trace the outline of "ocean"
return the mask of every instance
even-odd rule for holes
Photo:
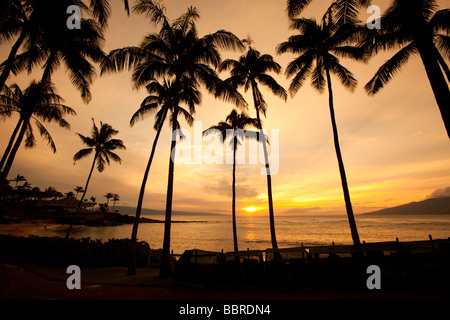
[[[430,234],[434,239],[445,239],[450,237],[450,216],[416,216],[372,216],[356,215],[356,221],[361,241],[370,242],[393,241],[397,238],[402,241],[427,240]],[[319,245],[344,244],[352,244],[349,226],[346,216],[278,216],[276,220],[275,229],[279,248]],[[172,224],[171,241],[171,248],[175,254],[180,254],[189,249],[199,249],[211,251],[233,251],[231,216],[225,215],[174,215],[172,220],[185,222]],[[268,216],[237,216],[237,227],[239,250],[263,250],[271,247],[270,229]],[[71,236],[77,238],[88,238],[102,240],[130,238],[132,225],[122,225],[123,226],[99,227],[74,226]],[[138,240],[148,242],[151,248],[158,249],[162,247],[164,230],[164,223],[144,223],[139,225]],[[68,226],[54,225],[36,230],[34,234],[40,236],[64,236]],[[146,217],[161,220],[165,218],[160,215],[146,215]]]

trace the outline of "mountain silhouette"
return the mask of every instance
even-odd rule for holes
[[[390,208],[388,208],[372,212],[366,213],[363,215],[446,215],[450,214],[450,197],[442,197],[440,198],[432,198],[417,202],[413,202],[406,204]]]

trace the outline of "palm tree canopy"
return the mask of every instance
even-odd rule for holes
[[[256,118],[251,118],[247,113],[243,112],[239,113],[234,108],[224,121],[219,122],[217,125],[212,126],[204,131],[202,134],[206,136],[220,132],[220,137],[223,143],[227,138],[236,137],[236,144],[234,143],[234,139],[230,139],[230,145],[236,149],[237,149],[237,146],[242,144],[242,140],[246,137],[257,139],[257,134],[253,135],[245,135],[244,131],[249,127],[253,127],[258,128],[258,122]]]
[[[62,104],[63,100],[60,96],[56,94],[54,88],[51,83],[37,83],[33,80],[30,85],[23,92],[17,84],[13,84],[9,87],[5,85],[0,95],[0,115],[9,116],[16,111],[24,121],[24,125],[27,126],[26,133],[25,148],[31,148],[36,145],[33,130],[30,121],[33,120],[38,129],[40,134],[47,142],[53,152],[56,152],[56,146],[50,134],[45,127],[42,122],[50,123],[55,121],[61,128],[70,129],[70,124],[64,118],[65,115],[76,115],[75,111],[66,105]]]
[[[106,163],[110,164],[110,159],[121,164],[121,158],[112,150],[121,149],[126,149],[122,140],[111,138],[119,132],[114,129],[108,124],[100,122],[100,130],[96,125],[94,119],[92,119],[93,125],[91,136],[87,137],[77,133],[82,141],[89,148],[82,149],[75,154],[73,158],[75,164],[75,162],[88,156],[94,151],[97,164],[97,169],[99,172],[103,172]]]
[[[325,89],[326,83],[325,70],[327,69],[338,77],[341,83],[350,90],[354,90],[357,85],[357,81],[349,70],[342,66],[337,56],[363,61],[367,61],[367,55],[365,50],[359,47],[350,45],[355,35],[360,29],[356,26],[351,24],[347,24],[339,26],[331,21],[330,16],[334,13],[329,10],[320,23],[313,19],[294,19],[290,28],[299,30],[300,34],[292,36],[287,41],[280,44],[276,49],[279,54],[289,52],[300,55],[288,64],[285,73],[287,77],[293,77],[289,90],[292,96],[295,95],[302,86],[307,78],[311,75],[311,85],[316,89],[321,92]]]
[[[202,85],[212,94],[238,106],[246,106],[244,99],[232,88],[228,87],[220,79],[215,70],[221,63],[220,49],[242,49],[243,45],[239,39],[229,31],[221,30],[200,38],[197,31],[196,24],[199,14],[196,8],[190,7],[186,12],[171,23],[165,14],[165,8],[154,1],[146,0],[139,0],[132,10],[138,13],[144,13],[154,22],[161,25],[159,33],[152,33],[147,35],[138,47],[128,47],[111,51],[102,64],[102,73],[122,71],[124,69],[132,69],[132,82],[136,88],[146,85],[149,80],[158,78],[175,79],[174,82],[183,81],[191,81],[195,87]]]
[[[91,62],[101,62],[105,56],[101,48],[103,44],[103,35],[101,27],[95,20],[81,18],[81,28],[72,30],[66,27],[67,17],[66,11],[68,6],[76,5],[89,14],[88,7],[80,0],[28,0],[24,2],[28,15],[22,27],[22,32],[26,34],[23,46],[23,52],[15,57],[13,66],[11,71],[16,75],[26,69],[29,73],[36,65],[43,65],[44,71],[43,79],[47,80],[63,61],[73,84],[81,93],[83,100],[88,103],[91,99],[90,86],[96,73]]]
[[[195,105],[199,104],[202,96],[200,91],[188,81],[176,84],[171,81],[164,80],[163,85],[153,78],[147,85],[146,88],[149,94],[143,101],[139,109],[135,112],[130,121],[130,126],[134,126],[137,121],[156,112],[156,118],[154,126],[154,130],[159,130],[163,125],[169,111],[173,113],[177,105],[177,112],[182,114],[189,125],[193,124],[194,119],[192,115],[195,113]],[[180,102],[188,106],[188,110],[180,106]],[[174,128],[181,128],[178,120]]]
[[[238,60],[230,59],[224,60],[219,67],[219,71],[225,71],[229,70],[230,76],[225,82],[232,86],[237,87],[242,86],[246,92],[250,88],[255,88],[256,83],[260,83],[269,89],[272,93],[286,101],[287,97],[287,94],[284,88],[280,85],[277,82],[268,72],[280,73],[282,69],[280,65],[276,62],[274,60],[272,56],[268,54],[262,54],[258,51],[250,46],[244,55],[240,56]],[[267,106],[259,89],[256,89],[257,93],[258,103],[255,107],[265,115]]]
[[[408,62],[410,58],[418,53],[418,44],[422,45],[423,42],[430,41],[434,44],[435,48],[430,48],[436,50],[435,54],[437,59],[443,57],[450,60],[450,38],[448,35],[450,31],[450,9],[438,10],[438,6],[435,0],[395,0],[382,17],[381,22],[383,27],[379,30],[371,30],[366,36],[366,38],[362,44],[369,50],[375,54],[382,50],[395,49],[401,49],[381,66],[373,78],[369,81],[365,87],[366,91],[371,95],[375,94],[385,87],[395,75],[401,70],[402,66]],[[447,75],[450,80],[450,72],[444,59],[440,59],[440,63]]]

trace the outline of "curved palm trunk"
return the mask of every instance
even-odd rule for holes
[[[257,83],[252,83],[252,88],[254,103],[256,110],[258,124],[260,132],[260,139],[262,139],[263,148],[265,160],[266,173],[267,179],[268,196],[269,212],[269,217],[272,246],[273,249],[278,249],[277,241],[276,239],[275,224],[273,204],[272,193],[272,188],[271,175],[266,143],[267,143],[264,135],[261,123],[259,112],[259,105],[256,93],[257,88]]]
[[[18,51],[24,40],[25,40],[26,34],[25,30],[23,30],[20,35],[19,37],[13,46],[6,61],[5,66],[0,76],[0,88],[2,88],[9,76],[12,69],[12,67]]]
[[[169,163],[168,184],[167,188],[166,209],[165,220],[164,235],[162,252],[160,273],[159,276],[161,278],[167,278],[171,276],[172,272],[172,267],[170,250],[171,232],[171,222],[172,208],[173,192],[174,170],[174,164],[176,152],[176,129],[175,125],[177,122],[178,111],[178,107],[175,105],[172,122],[173,123],[172,132],[172,138],[170,152]]]
[[[434,52],[435,48],[431,40],[418,39],[416,42],[418,50],[422,60],[437,103],[449,138],[450,138],[450,91],[448,85],[440,67],[439,63]]]
[[[162,129],[162,124],[156,134],[153,144],[150,156],[145,170],[143,179],[140,190],[138,202],[136,210],[135,218],[132,230],[131,239],[131,252],[132,254],[130,262],[127,273],[127,275],[136,275],[136,251],[137,235],[138,229],[142,208],[143,200],[145,192],[146,183],[148,179],[149,172],[155,152],[158,140]]]
[[[353,243],[356,247],[360,245],[360,241],[355,220],[351,202],[347,179],[341,152],[340,147],[337,127],[334,110],[333,94],[332,89],[330,72],[326,66],[326,71],[327,81],[329,93],[329,104],[332,126],[335,147],[338,163],[340,173],[344,196],[347,214],[351,232]]]
[[[94,158],[88,177],[85,185],[83,194],[79,202],[75,213],[71,223],[67,231],[66,235],[66,239],[69,238],[70,233],[73,226],[79,213],[80,208],[83,201],[87,192],[87,190],[93,171],[97,157],[97,154],[95,154]]]
[[[2,158],[0,162],[0,171],[1,171],[11,150],[15,140],[18,132],[23,122],[23,120],[24,119],[20,118],[11,136],[8,144],[5,150]]]
[[[16,141],[8,157],[8,159],[0,175],[0,181],[2,181],[6,179],[8,175],[14,160],[16,154],[19,148],[22,141],[27,128],[27,126],[28,120],[23,119],[22,121],[23,123]]]
[[[238,138],[234,137],[233,156],[233,162],[232,183],[232,220],[233,236],[234,250],[235,252],[239,251],[238,248],[237,230],[236,219],[236,186],[235,188],[236,180],[236,155],[237,143],[237,139]]]

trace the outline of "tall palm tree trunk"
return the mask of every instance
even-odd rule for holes
[[[12,69],[13,63],[14,65],[14,60],[20,47],[25,39],[26,35],[26,31],[24,30],[23,29],[19,37],[13,46],[6,61],[5,66],[0,76],[0,88],[2,88],[9,76]]]
[[[437,103],[449,138],[450,138],[450,92],[449,88],[434,51],[435,50],[434,45],[431,40],[416,39],[416,42],[418,50],[422,60]]]
[[[27,128],[27,126],[28,120],[23,119],[22,121],[23,123],[16,141],[9,155],[5,165],[0,175],[0,181],[2,181],[6,179],[8,175],[14,160],[16,154],[20,146]]]
[[[256,108],[257,120],[260,132],[260,139],[262,139],[263,150],[264,152],[266,172],[268,193],[269,215],[270,230],[271,234],[272,248],[274,249],[278,249],[277,240],[276,241],[275,222],[273,204],[271,175],[267,149],[265,136],[263,132],[259,111],[259,104],[256,93],[257,88],[257,84],[253,82],[252,85],[252,89],[255,108]]]
[[[24,119],[20,118],[11,136],[8,144],[5,150],[2,158],[0,162],[0,171],[1,171],[11,150],[15,140],[18,132],[23,122],[23,120]]]
[[[174,164],[176,152],[176,129],[175,125],[177,122],[178,111],[178,107],[176,105],[174,108],[172,121],[173,125],[172,132],[172,137],[170,153],[169,162],[168,184],[167,188],[166,209],[165,219],[164,234],[162,253],[161,262],[160,275],[159,273],[160,278],[167,278],[171,276],[172,270],[170,250],[171,232],[171,223],[172,207],[173,193],[174,171]]]
[[[236,166],[236,157],[237,143],[237,139],[238,138],[234,137],[233,154],[233,161],[232,182],[232,220],[233,236],[234,250],[235,252],[239,251],[238,248],[237,230],[236,219]]]
[[[351,232],[353,242],[355,246],[360,246],[360,241],[355,220],[351,202],[347,179],[341,152],[340,147],[337,126],[335,116],[334,108],[333,95],[330,72],[328,67],[326,67],[326,71],[327,81],[329,93],[329,104],[332,126],[335,147],[338,163],[341,179],[345,202],[347,214]]]
[[[145,189],[148,178],[150,168],[152,163],[156,148],[159,137],[163,126],[161,125],[156,134],[153,144],[150,156],[145,170],[143,179],[140,190],[138,202],[136,210],[135,218],[132,230],[131,239],[131,252],[132,254],[130,262],[127,273],[127,275],[136,275],[136,251],[137,235],[138,229],[142,208],[143,200],[145,192]]]
[[[82,196],[79,202],[75,213],[72,220],[71,224],[70,224],[66,234],[66,239],[69,238],[70,233],[73,226],[79,213],[81,206],[87,192],[87,190],[93,171],[97,157],[97,154],[95,154],[93,162],[87,179]]]

